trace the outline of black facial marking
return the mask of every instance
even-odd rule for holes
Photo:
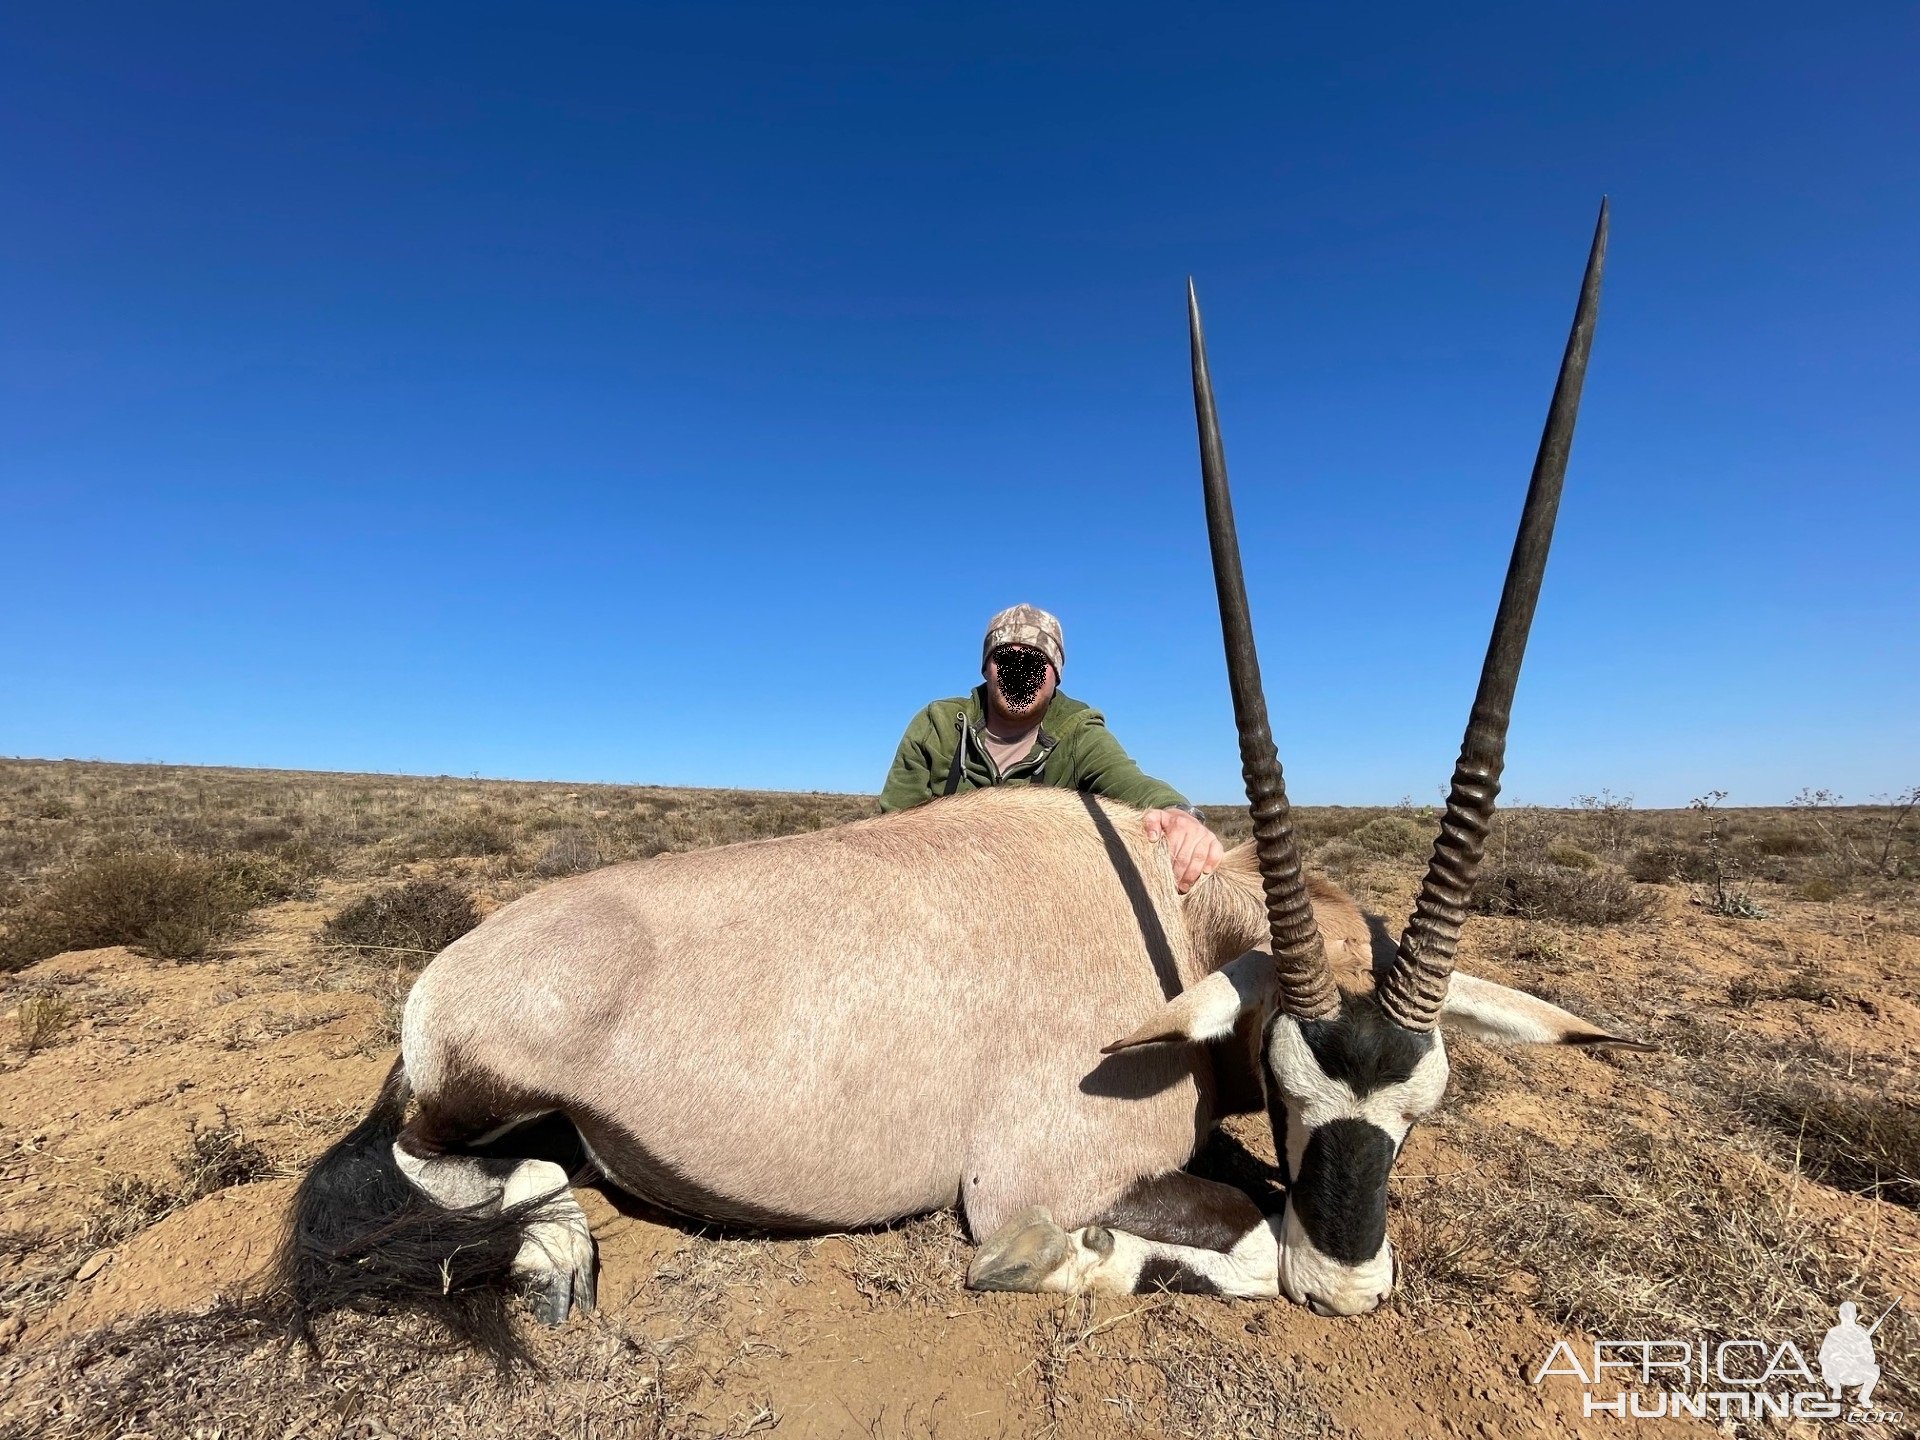
[[[1046,681],[1048,661],[1040,652],[1027,647],[1009,646],[996,651],[993,657],[997,684],[1000,694],[1012,710],[1019,711],[1030,705]]]
[[[1291,1203],[1308,1237],[1323,1255],[1350,1266],[1373,1259],[1385,1241],[1388,1179],[1397,1148],[1385,1130],[1362,1120],[1343,1118],[1327,1122],[1310,1132],[1299,1172],[1289,1190]]]
[[[1148,1294],[1163,1290],[1180,1293],[1211,1295],[1219,1293],[1213,1282],[1205,1276],[1174,1259],[1152,1256],[1143,1263],[1135,1288],[1135,1293]]]
[[[1358,1097],[1382,1087],[1407,1081],[1435,1044],[1433,1033],[1408,1031],[1388,1020],[1374,1004],[1350,998],[1332,1020],[1300,1022],[1298,1029],[1327,1077],[1345,1082]]]

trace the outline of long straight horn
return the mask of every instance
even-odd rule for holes
[[[1608,205],[1603,199],[1575,315],[1534,468],[1478,688],[1430,864],[1392,966],[1377,987],[1383,1009],[1399,1026],[1420,1032],[1433,1029],[1446,996],[1455,951],[1481,860],[1500,784],[1512,702],[1550,546],[1594,330],[1608,234]]]
[[[1248,606],[1222,444],[1208,368],[1197,297],[1189,279],[1189,313],[1193,385],[1209,537],[1231,690],[1260,871],[1266,898],[1276,972],[1284,1011],[1302,1020],[1328,1019],[1338,1013],[1340,1002],[1315,919],[1291,823],[1282,770],[1271,734]]]

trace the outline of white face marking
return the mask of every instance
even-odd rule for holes
[[[1436,1109],[1448,1082],[1449,1066],[1440,1034],[1406,1080],[1357,1095],[1347,1081],[1327,1076],[1293,1018],[1282,1016],[1269,1028],[1267,1050],[1268,1084],[1277,1084],[1287,1115],[1285,1164],[1290,1181],[1299,1177],[1311,1132],[1337,1119],[1357,1120],[1379,1128],[1398,1148],[1414,1123]],[[1280,1281],[1282,1290],[1296,1303],[1306,1303],[1309,1294],[1338,1315],[1358,1314],[1373,1309],[1393,1284],[1392,1242],[1384,1241],[1376,1254],[1356,1266],[1326,1256],[1311,1240],[1290,1202],[1280,1229]]]
[[[1292,1123],[1288,1130],[1289,1175],[1296,1175],[1309,1133],[1334,1119],[1363,1120],[1383,1130],[1399,1146],[1414,1122],[1433,1112],[1442,1097],[1450,1074],[1443,1038],[1436,1032],[1433,1045],[1406,1081],[1377,1088],[1364,1096],[1357,1096],[1347,1082],[1327,1076],[1292,1018],[1283,1016],[1270,1028],[1267,1059]]]
[[[1378,1253],[1358,1266],[1350,1266],[1323,1254],[1307,1235],[1294,1209],[1289,1205],[1280,1227],[1279,1280],[1281,1290],[1296,1304],[1307,1304],[1309,1294],[1339,1315],[1361,1314],[1376,1308],[1380,1297],[1391,1290],[1395,1274],[1391,1241],[1383,1243]]]

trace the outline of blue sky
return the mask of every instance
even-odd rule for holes
[[[1809,784],[1859,799],[1920,781],[1920,345],[1920,37],[1909,5],[1120,6],[102,6],[16,8],[0,39],[0,754],[873,791],[912,711],[972,683],[986,615],[1027,599],[1065,618],[1068,691],[1099,705],[1141,762],[1201,800],[1234,796],[1239,774],[1204,548],[1184,339],[1184,278],[1200,284],[1275,725],[1298,801],[1430,800],[1451,767],[1600,195],[1615,206],[1607,290],[1556,547],[1517,705],[1507,796],[1547,804],[1605,786],[1665,805],[1720,787],[1737,803],[1779,803]]]

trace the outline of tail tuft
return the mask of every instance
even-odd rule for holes
[[[369,1113],[314,1164],[295,1193],[289,1224],[265,1283],[269,1298],[291,1336],[317,1350],[314,1320],[337,1309],[418,1313],[443,1325],[457,1341],[488,1355],[505,1371],[535,1363],[508,1307],[513,1290],[512,1267],[527,1227],[552,1200],[545,1195],[511,1207],[446,1208],[419,1193],[399,1168],[392,1153],[412,1092],[402,1062],[396,1061]]]

